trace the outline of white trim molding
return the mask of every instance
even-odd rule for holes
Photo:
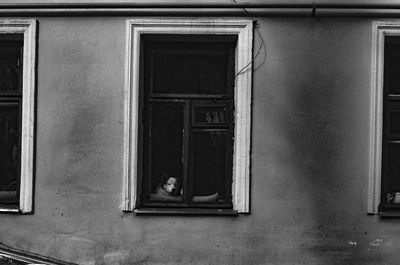
[[[234,142],[233,173],[232,195],[233,209],[240,213],[250,213],[250,207],[249,193],[250,187],[250,134],[251,122],[252,54],[253,24],[250,19],[236,18],[141,18],[127,20],[127,44],[126,49],[127,59],[126,63],[125,102],[124,158],[123,179],[123,202],[122,207],[124,211],[132,211],[136,208],[137,193],[138,129],[139,71],[140,40],[142,34],[197,34],[236,35],[238,39],[235,54],[235,66],[237,75],[235,79],[235,119]]]
[[[29,213],[32,211],[33,199],[33,171],[34,129],[35,77],[36,55],[36,19],[0,19],[0,34],[23,34],[23,54],[22,107],[22,118],[21,141],[21,166],[20,187],[19,212],[24,213]],[[16,210],[0,209],[1,212],[8,211],[13,212]]]
[[[383,102],[383,87],[384,65],[384,40],[385,36],[400,36],[400,20],[390,20],[386,21],[377,21],[373,22],[372,34],[372,56],[371,79],[370,121],[369,166],[368,196],[367,205],[367,212],[370,214],[377,214],[380,201],[381,191],[381,178],[382,156]]]

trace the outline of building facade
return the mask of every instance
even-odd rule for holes
[[[397,105],[396,100],[396,73],[397,39],[400,35],[399,4],[391,2],[354,2],[340,5],[327,0],[312,4],[296,1],[286,1],[279,4],[260,1],[242,2],[203,1],[194,3],[183,1],[148,2],[50,2],[46,1],[6,2],[0,4],[1,33],[6,41],[17,41],[23,46],[22,95],[12,94],[13,98],[21,97],[19,158],[18,201],[13,207],[4,206],[0,218],[0,242],[8,246],[77,264],[399,264],[400,220],[392,217],[398,215],[396,170],[400,169],[396,144]],[[197,170],[189,163],[179,174],[188,175],[182,201],[153,203],[151,187],[156,181],[144,179],[148,169],[160,168],[158,175],[173,162],[162,164],[145,143],[158,140],[144,136],[149,129],[141,123],[152,114],[143,114],[144,107],[171,98],[187,106],[187,125],[172,124],[175,129],[181,126],[194,132],[204,127],[213,133],[210,141],[218,142],[219,136],[227,134],[227,145],[214,152],[225,155],[223,185],[211,193],[204,187],[213,181],[203,177],[205,185],[196,184],[196,172],[204,169],[207,161]],[[182,80],[189,83],[197,98],[176,92],[173,96],[144,90],[147,76],[157,75],[146,68],[144,47],[152,47],[154,41],[156,49],[178,50],[174,58],[179,63],[175,72],[167,67],[172,60],[166,60],[160,74],[161,85],[183,72]],[[186,51],[186,42],[201,51],[208,49],[209,62],[232,49],[223,66],[215,66],[221,59],[207,67],[177,58]],[[199,85],[198,79],[212,87],[220,83],[232,90],[221,95]],[[196,141],[187,140],[183,160],[195,159]],[[212,108],[219,108],[218,113],[229,109],[224,119],[207,116]],[[187,64],[200,74],[187,81]],[[196,106],[205,106],[204,119],[193,114]],[[216,192],[219,199],[193,205]],[[0,99],[9,102],[10,95],[5,92]],[[172,107],[159,113],[173,113]],[[214,174],[211,169],[202,175]],[[167,70],[174,74],[162,76]],[[168,122],[156,126],[168,127]],[[153,35],[164,39],[150,39]],[[171,115],[161,116],[167,121]],[[224,123],[229,115],[231,123]],[[182,154],[173,158],[180,161]]]

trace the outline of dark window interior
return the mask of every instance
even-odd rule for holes
[[[155,192],[160,181],[161,176],[165,172],[172,176],[183,176],[183,165],[182,160],[183,150],[184,116],[184,105],[179,103],[157,102],[153,102],[149,104],[150,117],[149,130],[150,134],[147,140],[151,156],[148,165],[149,187],[148,192]]]
[[[20,163],[20,154],[21,114],[22,86],[22,68],[23,36],[18,34],[4,34],[0,36],[0,204],[17,204],[19,199]]]
[[[141,43],[141,86],[142,144],[141,149],[143,155],[139,171],[139,206],[162,207],[231,208],[233,129],[233,115],[234,57],[237,38],[233,36],[197,35],[143,35]],[[176,186],[177,193],[170,193],[164,185]]]
[[[213,194],[218,192],[221,195],[220,200],[224,200],[223,196],[225,189],[226,183],[224,183],[224,178],[227,174],[227,138],[228,134],[227,131],[208,130],[193,131],[193,185],[194,189],[193,196],[203,196]]]
[[[178,49],[175,44],[170,45],[166,44],[163,48],[153,50],[153,62],[154,66],[153,79],[154,77],[153,92],[156,93],[195,94],[226,94],[227,84],[227,80],[226,76],[227,72],[229,52],[218,47],[208,45],[197,49],[192,45]]]

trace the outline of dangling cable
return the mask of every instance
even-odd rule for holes
[[[266,50],[263,38],[259,30],[260,25],[259,24],[247,10],[244,6],[245,5],[241,6],[240,5],[236,0],[231,0],[231,1],[245,12],[248,18],[249,18],[253,21],[255,28],[255,29],[259,36],[261,40],[261,44],[252,60],[243,67],[236,73],[235,78],[235,80],[237,76],[250,70],[251,68],[252,70],[251,66],[249,69],[249,66],[253,64],[258,56],[259,56],[261,49],[263,48],[265,56],[260,65],[253,69],[256,70],[260,67],[260,66],[264,64],[266,56]]]

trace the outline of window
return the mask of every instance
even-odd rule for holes
[[[124,210],[142,213],[151,208],[155,213],[172,212],[166,209],[182,210],[187,213],[188,208],[194,213],[200,213],[207,209],[219,209],[213,212],[221,213],[223,209],[244,213],[249,213],[250,117],[251,83],[251,63],[252,24],[251,20],[211,19],[149,19],[132,20],[128,21],[128,40],[127,51],[128,55],[127,72],[125,124]]]
[[[5,212],[18,212],[27,213],[31,212],[32,207],[33,129],[34,93],[35,75],[34,71],[35,59],[35,21],[31,20],[0,20],[0,147],[0,211]]]
[[[141,89],[143,100],[142,112],[143,139],[142,153],[143,165],[139,174],[142,182],[139,200],[143,206],[169,206],[214,207],[231,208],[231,201],[233,129],[233,91],[234,69],[234,51],[237,41],[235,36],[214,36],[210,35],[200,36],[177,36],[143,35],[141,41],[143,64],[139,67],[143,69],[143,82]],[[170,176],[178,180],[175,195],[164,191],[164,183]]]
[[[382,147],[382,164],[381,197],[380,209],[382,211],[395,209],[400,210],[400,165],[399,161],[400,155],[400,96],[400,81],[398,74],[400,67],[400,36],[395,36],[387,35],[384,39],[384,62],[383,107],[383,124]]]

